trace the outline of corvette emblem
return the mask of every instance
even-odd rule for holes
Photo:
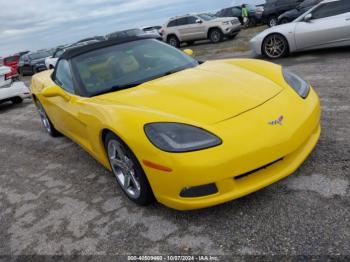
[[[278,125],[282,125],[283,123],[284,117],[282,114],[278,119],[268,122],[269,125],[274,125],[272,126]]]

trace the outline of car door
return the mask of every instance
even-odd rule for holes
[[[206,37],[206,35],[204,21],[198,17],[194,16],[188,16],[187,18],[186,25],[187,23],[186,30],[186,39],[190,40],[205,39]]]
[[[295,39],[297,50],[303,50],[339,46],[344,45],[350,41],[350,1],[346,0],[339,0],[341,1],[330,2],[320,5],[309,12],[312,17],[309,22],[301,21],[296,23],[295,32]]]
[[[176,30],[177,30],[181,41],[183,41],[188,40],[188,36],[189,32],[187,25],[187,17],[181,17],[183,18],[178,18],[176,21]]]
[[[84,122],[81,121],[80,116],[81,112],[83,112],[83,98],[75,94],[76,92],[73,81],[70,65],[67,60],[60,60],[54,73],[54,80],[57,87],[61,89],[61,95],[46,97],[46,103],[44,103],[44,107],[55,127],[69,137],[88,149],[90,146],[86,137],[87,127]]]

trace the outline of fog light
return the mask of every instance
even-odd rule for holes
[[[186,198],[197,197],[201,197],[210,195],[214,194],[218,192],[218,190],[214,182],[213,184],[201,185],[202,186],[188,187],[184,188],[180,193],[180,196]]]

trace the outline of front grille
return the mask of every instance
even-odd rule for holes
[[[278,162],[283,160],[283,158],[281,158],[268,164],[253,170],[243,174],[233,178],[236,180],[239,180],[250,175],[263,169],[265,169],[274,164]]]

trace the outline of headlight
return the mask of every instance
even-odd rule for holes
[[[224,25],[230,25],[230,22],[228,21],[224,22],[221,23]]]
[[[303,98],[306,98],[308,95],[310,91],[310,85],[304,80],[297,75],[285,69],[283,69],[283,75],[286,82]]]
[[[216,146],[222,143],[221,139],[212,134],[207,131],[200,128],[185,124],[175,123],[152,123],[145,125],[144,129],[148,138],[155,146],[164,151],[171,152],[185,152],[194,151],[207,148]]]

